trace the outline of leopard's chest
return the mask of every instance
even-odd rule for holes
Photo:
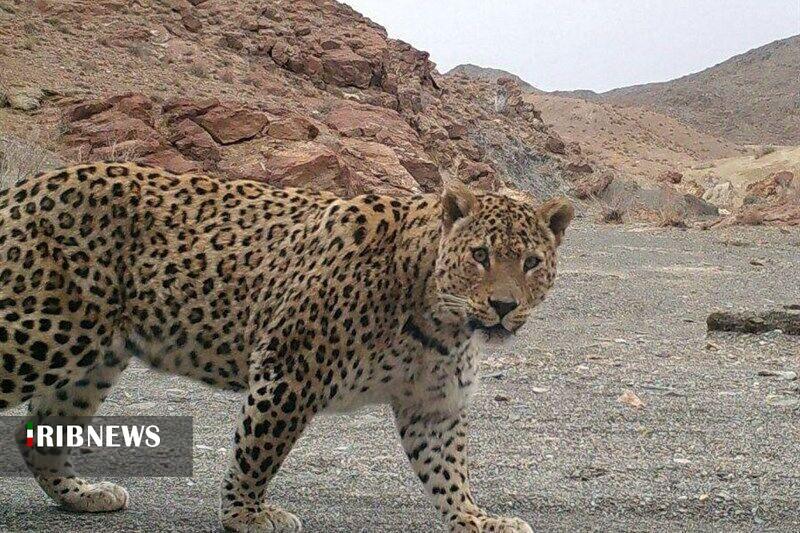
[[[440,350],[428,348],[416,351],[413,357],[413,363],[406,368],[406,373],[396,390],[396,400],[401,403],[411,403],[425,406],[428,410],[445,414],[450,414],[462,411],[468,404],[478,386],[479,380],[478,372],[479,348],[471,338],[447,347],[446,354]]]
[[[382,356],[373,360],[361,377],[348,385],[344,394],[339,394],[327,407],[327,412],[348,412],[363,406],[384,403],[422,405],[434,412],[449,413],[459,412],[465,408],[478,386],[478,372],[479,350],[477,344],[469,338],[444,350],[423,346],[411,339],[402,339]]]

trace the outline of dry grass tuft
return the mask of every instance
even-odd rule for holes
[[[776,151],[776,147],[771,145],[764,145],[756,148],[754,155],[754,159],[759,159],[765,156],[773,153]]]
[[[605,199],[601,200],[602,204],[598,218],[598,222],[609,224],[622,224],[630,217],[631,207],[631,200],[626,197],[626,193],[621,190],[616,191]]]
[[[207,70],[203,64],[195,62],[188,66],[187,72],[192,75],[199,78],[207,78],[208,74]]]
[[[686,211],[682,206],[670,205],[660,209],[656,215],[658,225],[662,227],[688,228]]]

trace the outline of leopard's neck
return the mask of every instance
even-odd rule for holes
[[[436,261],[441,237],[442,225],[438,195],[427,195],[408,199],[409,208],[404,217],[399,221],[397,253],[395,259],[398,276],[404,295],[408,300],[408,308],[407,321],[403,328],[426,339],[431,345],[449,349],[468,341],[471,335],[461,324],[455,325],[451,322],[452,318],[446,316],[440,311],[436,278]]]

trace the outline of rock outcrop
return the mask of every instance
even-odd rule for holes
[[[16,16],[0,18],[0,28],[12,41],[36,29],[39,43],[33,49],[13,48],[4,58],[6,82],[29,93],[44,87],[54,97],[42,100],[35,114],[21,110],[30,106],[14,99],[15,110],[0,109],[0,123],[19,124],[19,129],[48,128],[57,133],[53,147],[68,160],[133,158],[176,171],[204,171],[232,177],[246,176],[276,184],[328,188],[346,195],[369,191],[404,194],[438,190],[446,180],[457,179],[477,187],[497,189],[506,185],[528,188],[540,197],[569,190],[569,179],[598,166],[582,158],[543,123],[536,107],[525,100],[516,80],[474,80],[461,76],[440,77],[427,53],[388,36],[385,29],[334,0],[165,1],[150,4],[43,0],[19,5]]]

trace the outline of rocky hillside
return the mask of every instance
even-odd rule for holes
[[[99,159],[137,159],[180,171],[206,171],[228,176],[245,176],[280,185],[311,185],[349,195],[367,191],[398,194],[437,190],[445,180],[456,179],[492,190],[506,182],[529,189],[543,197],[567,189],[570,178],[600,169],[577,151],[564,151],[532,105],[522,100],[520,88],[457,76],[441,78],[427,54],[388,36],[385,30],[343,4],[330,0],[140,0],[129,2],[115,0],[1,0],[0,15],[0,134],[37,140],[67,161]]]
[[[663,113],[688,124],[703,132],[744,144],[761,144],[800,145],[800,35],[771,43],[734,57],[711,68],[670,81],[622,88],[593,96],[585,91],[575,92],[574,96],[625,106],[640,106]]]
[[[462,64],[453,68],[446,73],[445,76],[456,75],[461,75],[473,79],[480,79],[491,82],[496,82],[504,77],[512,80],[525,92],[543,92],[538,89],[515,74],[499,69],[479,66],[471,64]]]

